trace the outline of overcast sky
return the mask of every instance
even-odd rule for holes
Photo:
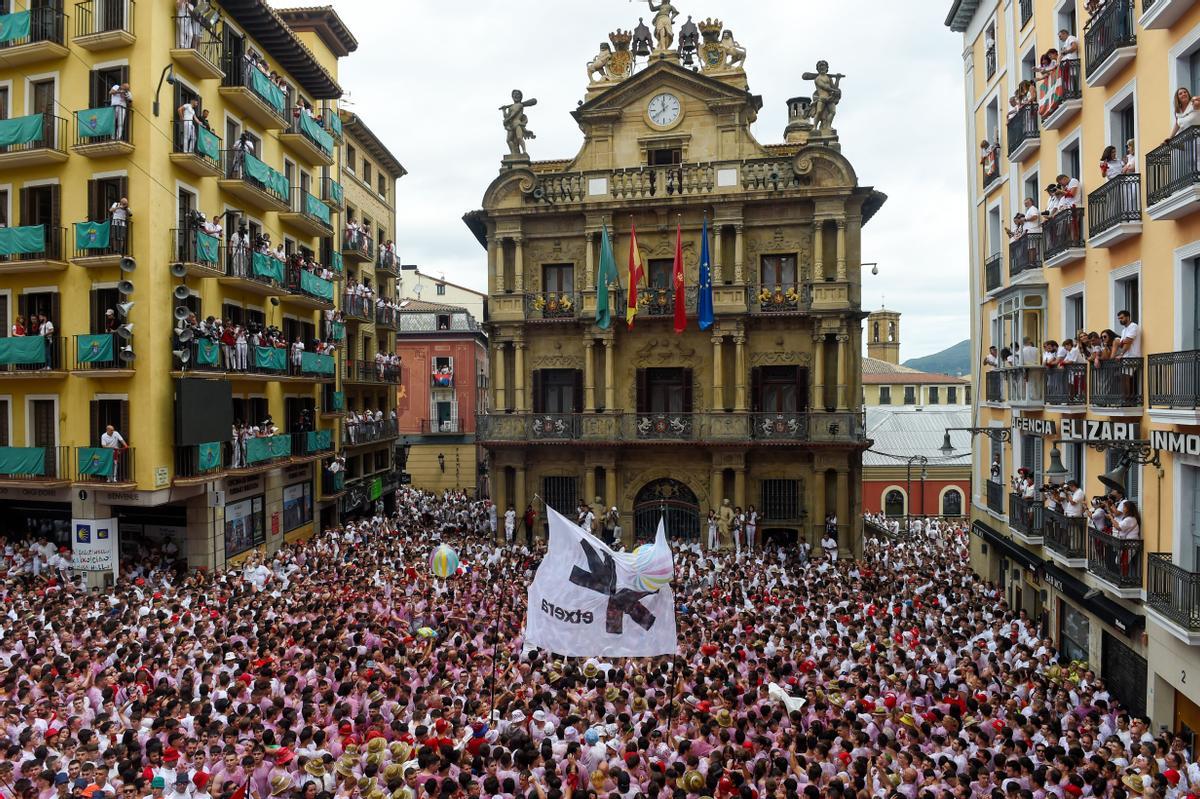
[[[902,312],[902,358],[930,354],[969,336],[961,37],[942,26],[948,4],[943,0],[838,0],[820,3],[794,0],[672,0],[686,17],[719,17],[748,51],[746,66],[751,90],[763,97],[763,108],[752,130],[760,143],[782,143],[788,97],[812,93],[800,76],[821,57],[847,76],[836,122],[843,148],[862,182],[885,192],[890,199],[863,231],[863,260],[880,262],[880,275],[864,274],[863,304],[874,310],[884,297],[888,307]],[[479,207],[484,189],[497,174],[501,154],[506,151],[498,108],[515,87],[540,101],[530,112],[530,125],[538,137],[528,145],[534,160],[573,157],[581,145],[581,134],[570,114],[586,89],[585,66],[611,30],[636,26],[639,16],[650,17],[646,3],[629,0],[402,0],[332,0],[359,43],[359,50],[341,63],[341,84],[350,91],[345,104],[361,115],[410,172],[398,185],[398,245],[403,261],[473,288],[486,289],[485,253],[461,221],[462,213]]]

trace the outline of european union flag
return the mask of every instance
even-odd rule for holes
[[[711,278],[707,217],[705,215],[702,231],[702,245],[699,270],[698,305],[698,312],[697,317],[700,330],[708,330],[714,323],[713,298],[713,292]]]

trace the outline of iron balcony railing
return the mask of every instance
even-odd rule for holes
[[[1191,351],[1151,354],[1147,358],[1149,402],[1150,406],[1190,410],[1200,409],[1200,349]]]
[[[1032,18],[1033,14],[1033,0],[1020,0],[1020,27],[1023,28],[1027,25]]]
[[[1007,151],[1010,158],[1026,141],[1040,139],[1040,129],[1036,103],[1029,102],[1022,104],[1012,118],[1007,121],[1008,140]]]
[[[376,265],[377,272],[381,272],[395,277],[399,277],[400,268],[400,264],[393,249],[387,251],[382,245],[379,249]]]
[[[177,50],[194,50],[205,61],[216,69],[220,69],[224,62],[223,38],[220,33],[219,18],[213,16],[205,17],[198,14],[174,17],[176,38],[174,43]]]
[[[997,514],[1005,514],[1005,486],[1001,483],[989,479],[986,482],[986,500],[988,509]]]
[[[395,438],[399,436],[398,423],[396,419],[386,419],[378,421],[366,421],[347,418],[344,426],[347,438],[347,443],[351,445],[361,445]]]
[[[1144,541],[1140,538],[1119,538],[1089,527],[1088,532],[1088,570],[1098,577],[1111,584],[1123,589],[1135,589],[1142,587],[1142,557]]]
[[[33,44],[47,42],[60,45],[64,44],[65,23],[66,15],[62,8],[51,5],[40,7],[30,8],[28,12],[30,16],[29,35],[16,37],[0,43],[0,53],[7,49]]]
[[[400,383],[400,368],[396,366],[378,364],[373,361],[349,359],[343,362],[343,380],[351,382],[364,383]]]
[[[465,431],[465,428],[460,417],[455,416],[447,419],[425,419],[421,421],[421,432],[427,434],[457,434]]]
[[[374,256],[374,242],[372,236],[361,230],[356,231],[344,231],[344,236],[341,248],[342,254],[356,256],[363,260],[368,261],[372,260]]]
[[[1058,69],[1058,89],[1052,96],[1045,98],[1040,103],[1039,113],[1043,120],[1053,115],[1065,102],[1082,99],[1081,61],[1077,59],[1059,60]]]
[[[291,201],[289,196],[280,185],[267,185],[251,174],[249,169],[245,168],[244,158],[247,153],[237,148],[229,148],[221,151],[222,174],[228,180],[239,180],[265,194],[277,201],[290,206]],[[277,177],[282,174],[271,168]]]
[[[174,449],[175,479],[189,479],[210,477],[224,472],[230,462],[231,448],[231,442],[219,442],[220,454],[215,463],[207,463],[201,466],[203,445],[176,445]]]
[[[373,321],[373,314],[374,302],[372,298],[362,295],[344,293],[342,297],[342,304],[341,309],[345,317],[368,322]]]
[[[1004,372],[999,370],[992,370],[985,373],[985,392],[986,401],[999,403],[1004,401],[1004,389],[1005,379]]]
[[[1003,369],[1006,381],[1006,395],[1008,403],[1025,405],[1043,403],[1045,396],[1045,384],[1046,368],[1039,366],[1020,366]]]
[[[551,321],[555,320],[572,321],[579,315],[581,303],[581,295],[569,289],[565,291],[531,292],[525,294],[525,310],[527,319]]]
[[[301,135],[311,144],[332,159],[332,148],[327,147],[327,143],[314,136],[307,126],[301,122],[301,116],[307,112],[299,106],[293,106],[286,111],[290,122],[284,133]],[[320,117],[309,117],[316,127],[323,131],[324,127]]]
[[[1090,369],[1090,405],[1098,407],[1123,408],[1135,408],[1143,406],[1143,360],[1139,357],[1123,357],[1100,362],[1098,366]]]
[[[227,52],[224,67],[224,77],[221,84],[223,87],[242,88],[246,89],[266,107],[281,129],[286,129],[290,120],[287,114],[287,95],[255,66],[242,59],[235,61],[227,56],[231,55]]]
[[[323,201],[300,186],[292,186],[291,191],[291,212],[302,215],[308,220],[320,226],[325,232],[321,235],[328,236],[332,235],[333,230],[331,209]]]
[[[1146,155],[1147,205],[1151,207],[1180,191],[1194,188],[1200,181],[1200,138],[1200,127],[1188,127],[1163,144],[1153,149]]]
[[[133,235],[132,221],[126,220],[123,224],[110,223],[107,243],[103,246],[87,246],[81,247],[78,235],[76,235],[73,247],[73,258],[78,259],[123,256],[129,254]]]
[[[33,447],[9,448],[14,456],[8,460],[9,465],[0,471],[0,480],[36,483],[56,482],[73,479],[72,457],[73,448],[65,446],[35,446]]]
[[[1085,517],[1069,517],[1058,511],[1045,508],[1043,512],[1043,545],[1069,560],[1085,559],[1087,555],[1086,522]]]
[[[1010,277],[1015,277],[1024,272],[1040,269],[1042,265],[1042,233],[1027,232],[1009,243]]]
[[[331,472],[324,470],[322,474],[322,497],[327,499],[334,496],[339,495],[345,491],[345,471]]]
[[[68,140],[67,125],[67,119],[48,113],[42,113],[43,121],[40,135],[27,141],[4,145],[0,145],[0,154],[49,150],[65,154]],[[0,57],[3,57],[3,47],[0,47]]]
[[[78,147],[119,142],[132,143],[133,116],[128,107],[110,107],[106,102],[102,108],[75,111],[73,115],[74,129],[73,146]],[[107,116],[109,107],[113,109],[113,119],[110,133],[107,124],[100,116]]]
[[[395,330],[398,326],[399,312],[396,308],[377,305],[375,309],[375,324],[379,327]]]
[[[75,4],[75,38],[119,31],[134,33],[134,0],[87,0]]]
[[[226,269],[225,245],[220,239],[214,248],[210,246],[212,237],[201,238],[208,235],[200,231],[200,237],[197,236],[197,227],[190,226],[183,228],[171,229],[170,234],[174,249],[175,261],[190,264],[197,264],[215,272],[224,273]],[[249,255],[247,249],[245,258],[248,270]],[[198,245],[198,239],[202,239],[203,243]]]
[[[989,186],[1000,177],[1000,148],[997,142],[992,149],[984,159],[983,168],[983,184],[986,189]]]
[[[197,146],[197,138],[199,134],[194,131],[188,131],[189,135],[185,136],[185,123],[176,117],[173,122],[173,152],[190,155],[200,159],[215,168],[220,168],[221,139],[214,131],[205,128],[216,140],[216,152],[206,146]],[[186,123],[194,126],[198,123]]]
[[[22,374],[40,371],[63,371],[65,338],[60,336],[46,337],[31,335],[26,335],[23,342],[14,350],[13,362],[0,363],[0,375]],[[40,346],[31,342],[40,339]]]
[[[117,449],[101,447],[77,447],[75,456],[77,471],[76,480],[80,482],[101,483],[130,483],[135,482],[134,447],[126,447]]]
[[[1145,605],[1189,632],[1200,633],[1200,573],[1189,571],[1173,563],[1170,553],[1148,553],[1145,598]]]
[[[988,258],[985,262],[985,287],[986,291],[992,291],[1002,287],[1002,276],[1001,269],[1002,253],[995,253]]]
[[[697,442],[754,441],[766,444],[841,443],[860,443],[865,435],[862,415],[849,412],[767,413],[682,412],[674,413],[644,412],[621,414],[526,413],[482,414],[476,416],[477,436],[486,441],[533,443],[558,440],[584,440],[636,442]]]
[[[1080,205],[1061,211],[1044,220],[1042,225],[1043,235],[1044,259],[1049,260],[1070,249],[1081,249],[1086,246],[1083,235],[1085,211]]]
[[[75,335],[73,343],[74,370],[83,372],[101,370],[131,370],[135,368],[135,361],[128,353],[123,357],[122,348],[132,343],[124,338],[117,331],[92,335]]]
[[[997,57],[995,45],[991,45],[986,48],[985,53],[986,77],[989,79],[994,76],[997,68]]]
[[[44,231],[44,245],[43,249],[31,252],[0,255],[0,271],[3,271],[3,264],[39,261],[60,261],[64,260],[66,228],[57,228],[46,225]]]
[[[342,210],[345,204],[344,195],[344,189],[341,183],[329,176],[321,177],[321,199],[337,210]]]
[[[1122,223],[1140,222],[1142,214],[1140,194],[1141,178],[1140,174],[1124,174],[1107,181],[1099,188],[1088,194],[1088,205],[1089,237],[1095,237]]]
[[[1046,403],[1055,406],[1074,406],[1087,404],[1087,379],[1088,365],[1084,363],[1071,363],[1046,371]]]
[[[1042,502],[1035,498],[1026,498],[1015,492],[1009,492],[1008,526],[1029,538],[1041,537],[1043,533],[1043,514],[1044,506]]]
[[[748,287],[748,304],[751,314],[783,314],[809,311],[812,304],[812,285],[791,280],[778,282],[761,281]],[[689,313],[693,306],[689,304]],[[689,303],[694,300],[689,296]]]
[[[285,265],[285,286],[291,294],[304,297],[326,304],[332,309],[334,302],[334,292],[332,282],[326,280],[315,273],[309,271],[307,279],[302,273],[307,271],[297,263],[290,263]],[[325,289],[329,290],[326,296]]]
[[[291,433],[292,439],[291,449],[294,456],[309,456],[333,452],[336,448],[336,442],[332,430],[317,430],[315,431],[299,431]]]
[[[1087,75],[1091,76],[1118,48],[1136,45],[1136,30],[1133,0],[1105,0],[1098,11],[1090,17],[1084,28],[1084,45]]]

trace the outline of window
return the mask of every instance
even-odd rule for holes
[[[1123,484],[1125,488],[1125,497],[1138,505],[1140,509],[1142,503],[1141,492],[1141,467],[1135,464],[1126,466],[1124,470],[1124,477]],[[1122,453],[1112,450],[1105,450],[1105,472],[1111,472],[1117,469],[1122,460]]]
[[[1023,195],[1019,200],[1021,207],[1021,211],[1023,211],[1023,200],[1027,198],[1031,199],[1036,207],[1040,209],[1044,208],[1041,197],[1040,174],[1035,170],[1025,178],[1023,185]]]
[[[108,220],[110,208],[122,198],[128,195],[127,178],[122,177],[89,180],[87,184],[88,220],[100,222]]]
[[[345,151],[345,167],[350,173],[354,173],[356,169],[356,151],[355,147],[351,145],[347,145]]]
[[[1021,450],[1021,465],[1031,473],[1035,486],[1043,485],[1042,477],[1043,471],[1043,437],[1023,433],[1020,438]]]
[[[692,373],[690,369],[680,368],[648,368],[637,370],[637,412],[645,414],[672,414],[692,412]]]
[[[548,264],[543,266],[543,289],[548,294],[573,294],[573,264]]]
[[[798,366],[768,366],[753,368],[751,377],[752,387],[751,394],[755,412],[778,414],[799,412],[807,408],[806,400],[808,395],[807,370]]]
[[[963,404],[970,405],[971,403],[971,390],[970,386],[964,386],[963,389],[964,395]]]
[[[108,317],[106,313],[110,310],[114,312],[113,319],[115,325],[115,314],[116,306],[121,300],[119,293],[116,288],[106,288],[102,289],[92,289],[91,294],[91,319],[90,332],[96,335],[112,331],[108,326]]]
[[[265,542],[264,507],[264,496],[258,496],[226,505],[224,509],[225,527],[225,555],[227,559],[248,550]]]
[[[1000,117],[998,102],[997,98],[993,97],[986,108],[986,126],[987,138],[990,144],[998,146],[1001,141],[999,125]]]
[[[9,87],[5,86],[0,87],[0,119],[5,119],[9,118],[10,97],[10,92]]]
[[[647,155],[648,165],[653,166],[668,166],[681,164],[682,160],[682,150],[679,148],[665,148],[648,151]]]
[[[440,283],[436,285],[435,290],[436,296],[445,296],[446,292],[446,288],[445,284]]]
[[[387,180],[385,175],[381,174],[378,177],[378,187],[377,191],[381,198],[387,200]]]
[[[91,400],[91,418],[92,446],[98,446],[101,435],[106,432],[106,426],[112,425],[132,447],[133,442],[130,428],[129,409],[129,401],[118,399]]]
[[[794,287],[797,282],[796,255],[768,255],[761,258],[761,282],[763,286],[773,287],[777,286],[783,288]]]
[[[364,159],[362,162],[362,180],[369,186],[372,181],[372,167],[371,163]]]
[[[927,390],[928,400],[928,404],[934,405],[939,404],[939,388],[936,386],[930,386]]]
[[[1061,3],[1057,13],[1055,31],[1064,29],[1073,35],[1077,35],[1075,2],[1072,0],[1069,2]]]
[[[1116,306],[1113,311],[1114,322],[1117,311],[1128,310],[1133,322],[1140,322],[1140,276],[1136,273],[1127,277],[1119,278],[1114,281],[1113,294],[1113,299]]]
[[[904,392],[903,403],[906,405],[915,405],[917,401],[916,396],[916,386],[904,386]]]
[[[1061,150],[1061,155],[1060,168],[1062,172],[1070,177],[1081,179],[1081,160],[1079,139],[1077,138]],[[1077,198],[1077,203],[1082,202],[1082,198]]]
[[[999,255],[1002,251],[1002,243],[1003,239],[1001,217],[999,205],[988,210],[987,215],[987,229],[988,251],[989,256]]]
[[[1084,293],[1081,291],[1064,296],[1064,337],[1074,338],[1079,330],[1085,329]]]
[[[765,479],[760,482],[760,494],[761,500],[759,504],[762,521],[780,521],[795,520],[801,518],[801,484],[799,480],[791,479]]]
[[[648,286],[657,289],[668,289],[672,287],[672,275],[674,263],[673,259],[650,259],[646,274]]]
[[[441,331],[450,330],[450,314],[437,314],[437,329]]]
[[[389,453],[388,449],[380,449],[373,452],[373,462],[374,472],[379,472],[389,470]]]
[[[312,508],[312,484],[310,480],[303,482],[285,486],[283,493],[283,532],[289,532],[311,522],[313,517]]]
[[[108,107],[110,103],[110,90],[115,85],[119,85],[129,82],[129,66],[116,66],[114,67],[94,69],[90,74],[89,98],[90,108]]]
[[[10,411],[8,399],[0,399],[0,446],[10,446],[10,440],[9,419]]]
[[[543,478],[543,495],[546,506],[558,508],[576,508],[578,504],[578,478],[569,476],[549,476]],[[519,519],[524,509],[517,509]]]
[[[1200,468],[1181,463],[1181,485],[1184,490],[1181,495],[1181,520],[1180,555],[1179,564],[1188,571],[1195,572],[1200,571]]]
[[[571,369],[539,369],[532,372],[535,413],[560,414],[579,413],[582,409],[582,371]]]
[[[1089,621],[1086,615],[1074,608],[1064,600],[1059,599],[1059,646],[1062,656],[1070,660],[1078,660],[1087,661],[1089,657],[1088,641],[1090,629]]]
[[[957,404],[957,387],[953,386],[948,386],[946,389],[946,404],[952,405]]]
[[[899,517],[904,515],[905,509],[905,502],[903,493],[897,489],[893,489],[886,492],[884,503],[884,512],[887,517]]]
[[[1034,48],[1030,48],[1030,50],[1026,52],[1021,61],[1020,70],[1022,80],[1036,82],[1036,78],[1035,69],[1038,63],[1036,52]]]
[[[1126,143],[1137,138],[1136,119],[1136,99],[1132,82],[1127,88],[1117,93],[1106,107],[1108,144],[1115,146],[1120,156],[1124,156]]]
[[[1061,461],[1068,472],[1067,480],[1074,479],[1081,486],[1085,486],[1084,466],[1085,462],[1084,453],[1084,445],[1080,443],[1063,442],[1059,444]]]
[[[959,517],[963,515],[962,511],[963,507],[963,498],[962,493],[955,489],[947,490],[942,499],[941,515],[948,517]]]
[[[892,403],[891,390],[891,386],[885,385],[879,386],[879,405],[889,405]]]

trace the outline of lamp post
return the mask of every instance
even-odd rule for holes
[[[911,507],[912,503],[911,492],[911,468],[914,463],[920,463],[922,467],[920,475],[922,500],[921,503],[921,514],[923,517],[924,509],[924,482],[927,476],[927,470],[928,458],[923,455],[913,455],[907,459],[906,468],[906,511],[905,515],[906,531],[911,528]]]

